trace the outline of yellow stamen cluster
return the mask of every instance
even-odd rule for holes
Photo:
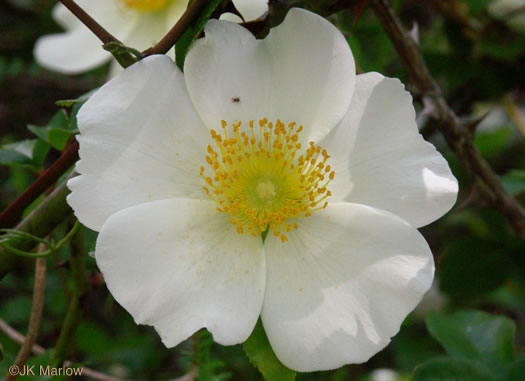
[[[124,4],[126,7],[136,9],[142,11],[153,11],[158,10],[165,6],[168,1],[169,0],[123,0]]]
[[[207,149],[206,161],[213,172],[213,176],[208,176],[202,166],[200,174],[207,184],[203,188],[207,195],[218,204],[217,211],[231,214],[230,222],[236,226],[238,232],[260,235],[268,229],[283,242],[287,241],[286,233],[297,228],[298,224],[289,220],[310,216],[312,212],[325,208],[327,204],[326,200],[331,194],[327,186],[336,175],[326,163],[329,157],[326,151],[312,142],[304,150],[299,141],[299,135],[303,128],[292,122],[287,126],[277,119],[275,124],[264,118],[258,122],[258,127],[252,120],[246,126],[241,122],[228,126],[227,121],[222,121],[223,134],[211,129],[211,136],[217,147],[216,151],[210,144]]]

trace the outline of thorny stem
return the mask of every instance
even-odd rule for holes
[[[46,266],[46,258],[37,258],[35,262],[35,279],[31,313],[29,323],[28,331],[24,341],[18,353],[13,365],[22,368],[26,362],[30,355],[38,334],[44,305],[45,286]],[[12,381],[16,379],[16,376],[9,374],[6,379],[6,381]],[[40,243],[39,250],[45,250],[45,245],[41,244]]]
[[[371,4],[374,11],[391,40],[418,90],[428,101],[432,103],[437,113],[437,126],[444,136],[447,142],[476,181],[482,185],[483,194],[491,203],[495,207],[499,210],[516,232],[525,238],[525,211],[518,201],[507,193],[500,182],[498,177],[481,155],[474,144],[472,132],[462,125],[458,117],[446,102],[439,87],[433,79],[415,43],[405,30],[390,6],[388,0],[372,0]]]
[[[9,228],[13,226],[20,217],[25,209],[33,202],[45,191],[53,185],[78,159],[78,154],[79,144],[75,139],[56,161],[45,171],[40,175],[34,183],[30,186],[12,203],[0,214],[0,228]]]
[[[7,324],[4,320],[0,319],[0,331],[4,332],[4,333],[14,341],[20,344],[24,343],[26,339],[23,335]],[[86,367],[82,367],[82,375],[88,377],[92,378],[99,381],[121,381],[121,379],[108,375],[102,373]],[[46,349],[35,343],[32,347],[32,353],[36,355],[41,355],[45,353]],[[69,367],[74,364],[70,361],[65,361],[63,366]]]

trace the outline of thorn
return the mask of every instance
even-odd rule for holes
[[[419,45],[419,26],[417,22],[415,21],[414,21],[411,29],[408,33],[408,34],[416,44],[417,45]]]
[[[464,125],[471,133],[474,133],[482,121],[489,115],[492,110],[489,110],[480,117],[475,119],[471,121],[465,122]]]

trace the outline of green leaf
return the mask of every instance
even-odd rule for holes
[[[499,243],[478,239],[464,239],[452,243],[445,252],[445,255],[439,269],[440,289],[450,295],[456,298],[477,296],[495,289],[501,285],[513,270],[513,262],[511,257]]]
[[[393,337],[389,347],[391,351],[396,370],[410,372],[418,365],[436,357],[442,355],[442,349],[438,343],[429,336],[426,332],[416,329],[411,325],[402,325],[399,333]]]
[[[189,26],[175,45],[176,59],[177,66],[182,70],[183,70],[186,55],[191,45],[199,36],[203,30],[207,22],[220,3],[220,0],[210,0],[202,10],[199,17]]]
[[[32,157],[32,153],[35,140],[25,140],[20,142],[4,145],[0,150],[0,164],[4,165],[13,166],[18,165],[22,166],[26,165],[29,166],[33,165]]]
[[[109,51],[123,68],[126,68],[138,61],[137,60],[142,58],[141,52],[133,48],[126,46],[119,42],[111,41],[106,43],[102,46],[104,50]]]
[[[512,129],[504,127],[491,131],[481,132],[476,134],[474,142],[476,146],[479,150],[482,155],[487,158],[492,158],[498,155],[506,148],[509,141],[513,134]]]
[[[59,151],[63,151],[69,139],[76,132],[72,131],[58,128],[42,127],[38,127],[30,125],[29,124],[28,129],[40,138],[40,140],[49,144]]]
[[[481,39],[478,41],[477,48],[480,54],[496,58],[500,60],[505,60],[512,61],[516,59],[516,57],[522,53],[525,42],[525,36],[520,35],[516,35],[515,37],[502,43],[503,42],[499,40],[493,41],[488,41],[485,39]]]
[[[506,380],[507,381],[522,381],[525,374],[525,354],[521,356],[510,366]]]
[[[500,177],[502,183],[505,188],[511,195],[515,196],[525,192],[525,170],[513,170],[506,173]]]
[[[79,98],[75,99],[69,99],[59,100],[55,102],[56,105],[60,107],[70,107],[78,103],[84,103],[85,101],[85,99]]]
[[[412,381],[489,381],[494,380],[490,375],[479,368],[477,363],[453,358],[442,358],[438,359],[434,359],[422,364],[416,368],[413,376]]]
[[[488,368],[496,375],[514,359],[513,337],[516,329],[514,322],[505,317],[491,315],[484,312],[483,311],[457,311],[448,315],[435,312],[430,312],[425,320],[428,331],[444,348],[448,354],[458,359],[476,361],[479,368]]]
[[[470,7],[470,12],[472,15],[476,15],[486,9],[488,5],[492,0],[470,0],[468,3]]]
[[[59,151],[64,151],[67,142],[76,131],[73,129],[68,117],[64,110],[59,110],[53,117],[46,126],[40,127],[32,125],[28,125],[28,129],[43,141],[49,144]]]
[[[45,158],[49,149],[49,145],[36,139],[25,140],[0,147],[0,165],[4,165],[14,167],[25,167],[37,170],[41,168]]]
[[[265,380],[270,381],[294,381],[297,373],[284,366],[277,358],[270,345],[263,327],[261,320],[259,319],[251,335],[243,345],[244,350],[251,362],[262,374]]]
[[[92,322],[83,321],[80,322],[76,332],[75,344],[78,350],[96,357],[100,354],[101,357],[105,355],[112,347],[110,339],[105,331],[100,327]]]
[[[67,129],[68,127],[68,118],[67,114],[64,110],[60,110],[55,113],[51,119],[47,124],[47,128],[48,127]]]

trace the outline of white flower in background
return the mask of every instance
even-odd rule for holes
[[[397,372],[391,369],[383,368],[379,369],[377,369],[371,372],[370,377],[370,381],[397,381],[401,379],[401,378]]]
[[[489,13],[495,17],[502,20],[510,26],[514,28],[519,31],[525,32],[525,0],[496,0],[491,2],[488,8]]]
[[[166,346],[173,347],[205,326],[218,343],[230,346],[247,340],[260,314],[270,342],[280,361],[298,371],[322,370],[365,361],[387,345],[408,313],[416,306],[433,281],[434,265],[430,248],[416,228],[428,224],[446,213],[456,201],[457,183],[443,157],[418,134],[412,100],[399,80],[372,73],[356,76],[353,56],[343,35],[325,19],[304,10],[292,9],[283,23],[262,40],[256,40],[245,28],[231,22],[211,20],[207,25],[204,38],[196,42],[186,57],[184,75],[167,56],[152,56],[127,69],[90,98],[78,113],[80,151],[79,176],[67,183],[72,191],[68,201],[82,223],[99,232],[95,258],[115,299],[141,324],[154,325]],[[264,244],[260,234],[270,226]]]
[[[154,45],[170,30],[184,12],[189,0],[77,0],[78,5],[118,39],[126,45],[142,51]],[[99,39],[62,4],[58,3],[53,10],[53,18],[66,32],[41,37],[35,45],[34,54],[38,63],[48,69],[68,74],[78,74],[95,68],[107,62],[112,58],[110,53],[104,50]],[[267,10],[267,0],[232,0],[238,10],[248,21],[261,15]],[[111,71],[113,76],[121,70],[119,64],[113,59]]]
[[[236,8],[246,21],[254,20],[262,16],[268,9],[268,0],[235,0],[233,2]],[[231,13],[225,13],[221,15],[220,19],[239,23],[243,21],[239,16]]]

